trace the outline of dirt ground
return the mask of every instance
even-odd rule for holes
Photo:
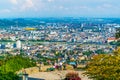
[[[47,80],[60,80],[65,78],[66,73],[71,72],[70,70],[65,70],[67,71],[59,71],[45,72],[40,72],[28,75],[30,76],[28,77],[39,78]],[[82,75],[83,72],[81,71],[76,71],[79,73],[79,77],[83,80],[91,80],[87,78],[89,77],[87,77]]]

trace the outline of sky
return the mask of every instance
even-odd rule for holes
[[[35,17],[66,17],[119,17],[120,19],[120,0],[0,0],[0,18],[18,18]]]

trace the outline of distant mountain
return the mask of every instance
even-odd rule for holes
[[[58,18],[54,18],[50,17],[52,18],[22,18],[8,19],[0,19],[0,27],[4,27],[17,26],[22,26],[20,27],[29,26],[44,25],[47,23],[68,23],[72,24],[73,23],[77,24],[82,23],[92,23],[96,24],[100,23],[98,24],[111,23],[116,23],[120,24],[120,18],[76,18],[70,17]]]

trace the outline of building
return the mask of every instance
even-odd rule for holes
[[[117,40],[115,37],[111,37],[107,39],[108,44],[109,43],[114,41],[118,41]]]
[[[20,45],[22,45],[20,40],[19,39],[16,43],[16,47],[17,49],[21,49],[22,46]]]
[[[17,46],[15,42],[13,45],[13,48],[16,48]]]
[[[0,47],[0,49],[5,49],[6,47],[6,45],[5,44],[1,44]]]

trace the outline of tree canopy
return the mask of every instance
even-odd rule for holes
[[[116,38],[120,38],[120,28],[117,28],[116,31],[115,36]]]
[[[19,77],[15,74],[12,72],[5,73],[5,72],[0,71],[0,80],[19,80]]]
[[[34,64],[29,58],[24,58],[20,56],[16,56],[12,57],[4,62],[4,65],[1,66],[1,70],[7,72],[15,72],[23,68],[26,68],[35,66],[35,62]]]
[[[120,80],[120,48],[119,48],[112,54],[101,54],[94,56],[92,60],[89,62],[88,63],[85,70],[87,71],[83,74],[85,74],[87,75],[87,76],[96,80]]]
[[[13,57],[8,57],[4,60],[1,60],[0,63],[0,80],[17,80],[20,78],[16,75],[18,74],[15,74],[15,72],[21,70],[23,68],[27,68],[32,67],[36,65],[33,61],[28,58],[20,56],[11,56]]]

